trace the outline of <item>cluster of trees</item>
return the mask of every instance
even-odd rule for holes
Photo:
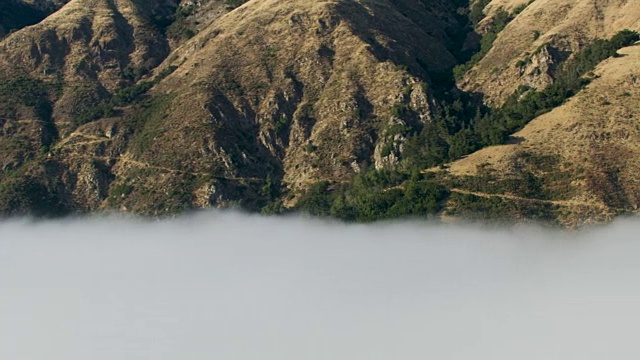
[[[14,174],[14,176],[8,177],[0,184],[0,214],[12,216],[30,214],[40,217],[53,217],[63,215],[67,213],[67,211],[60,201],[54,189],[50,188],[33,178],[22,174]]]
[[[387,170],[370,170],[357,175],[351,182],[332,187],[328,182],[324,181],[313,184],[296,206],[298,210],[318,216],[329,216],[348,221],[367,222],[384,219],[390,219],[411,216],[425,216],[437,213],[443,208],[441,204],[449,195],[448,189],[441,185],[417,172],[409,173]]]
[[[513,20],[514,16],[501,9],[494,16],[492,23],[487,30],[480,41],[479,47],[473,55],[465,63],[455,66],[453,70],[453,75],[456,80],[460,80],[469,70],[484,58],[491,49],[499,33]],[[484,0],[481,0],[476,3],[469,14],[471,23],[477,25],[476,13],[473,9],[478,9]]]
[[[166,20],[169,24],[165,28],[165,33],[169,38],[186,40],[191,38],[196,35],[196,31],[189,25],[188,17],[195,14],[196,9],[194,4],[183,6],[178,6],[176,12]]]
[[[361,173],[348,183],[336,185],[325,182],[315,183],[298,203],[299,210],[321,216],[330,216],[350,221],[369,221],[394,218],[410,215],[422,216],[439,212],[441,201],[449,196],[447,189],[432,180],[426,179],[416,170],[440,165],[487,146],[505,143],[510,134],[518,130],[536,117],[560,105],[590,82],[583,77],[602,61],[617,54],[617,50],[640,40],[638,32],[623,30],[608,40],[599,40],[588,46],[568,60],[557,70],[555,83],[539,91],[524,86],[511,96],[501,108],[493,109],[484,106],[479,98],[461,91],[435,91],[440,101],[433,121],[429,122],[409,136],[403,147],[403,172],[386,170],[372,170]],[[545,198],[540,180],[528,171],[521,176],[499,184],[510,191],[526,197]],[[393,109],[394,117],[411,117],[410,109],[397,106]]]
[[[558,68],[555,75],[556,79],[553,84],[542,90],[536,90],[523,86],[510,97],[501,108],[491,109],[483,105],[480,100],[470,94],[459,91],[435,92],[440,99],[439,105],[434,121],[427,124],[418,132],[409,137],[405,145],[403,153],[405,164],[408,168],[427,168],[451,161],[484,147],[504,143],[512,133],[516,132],[536,117],[549,111],[563,103],[590,82],[584,76],[594,69],[597,64],[612,56],[616,56],[618,49],[632,44],[640,39],[639,33],[624,29],[609,40],[598,40],[577,53]]]
[[[560,66],[555,75],[555,82],[546,88],[538,91],[523,86],[507,100],[503,107],[487,113],[474,126],[480,146],[494,145],[503,143],[510,134],[520,129],[534,118],[549,111],[565,102],[568,98],[574,95],[590,82],[584,76],[594,69],[602,61],[617,54],[618,49],[631,45],[640,39],[638,32],[624,29],[609,40],[598,40],[583,49]]]

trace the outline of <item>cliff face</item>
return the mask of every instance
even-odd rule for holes
[[[6,190],[36,185],[63,208],[86,210],[110,207],[157,214],[193,207],[222,206],[240,203],[255,209],[285,192],[292,199],[310,183],[323,179],[341,181],[373,163],[393,162],[394,152],[381,154],[382,143],[396,141],[388,130],[402,120],[393,116],[393,106],[407,108],[413,115],[410,121],[423,124],[431,118],[432,99],[427,84],[430,74],[452,67],[454,60],[447,47],[452,43],[445,30],[456,27],[455,8],[447,1],[298,1],[253,0],[235,9],[220,6],[222,2],[204,2],[73,0],[44,21],[10,35],[0,43],[0,73],[7,84],[2,95],[3,126],[1,159],[4,170],[0,178]],[[206,26],[199,22],[190,39],[168,40],[166,19],[176,20],[177,9],[182,26],[195,25],[194,18],[210,18]],[[13,90],[26,88],[29,95],[17,98]],[[38,199],[9,197],[9,201],[34,202]]]

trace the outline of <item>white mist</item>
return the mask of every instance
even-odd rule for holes
[[[276,219],[224,213],[206,213],[171,221],[147,222],[110,218],[44,222],[17,221],[0,223],[0,359],[14,360],[213,359],[219,360],[410,359],[631,359],[640,356],[636,340],[640,316],[640,223],[628,221],[595,230],[571,234],[528,228],[501,230],[409,223],[352,226],[299,219]]]

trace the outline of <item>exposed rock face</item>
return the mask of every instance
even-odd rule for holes
[[[519,64],[520,74],[523,84],[538,89],[543,89],[547,86],[553,83],[555,70],[560,63],[564,60],[564,56],[559,51],[548,44],[544,44],[533,54],[526,60],[524,60]]]

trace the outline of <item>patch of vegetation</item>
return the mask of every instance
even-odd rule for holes
[[[534,118],[549,111],[563,103],[586,86],[590,81],[583,77],[604,60],[617,54],[617,50],[623,47],[631,45],[640,39],[639,33],[625,29],[609,40],[598,40],[581,51],[561,65],[555,75],[556,79],[554,83],[543,90],[537,91],[523,86],[507,100],[502,108],[489,112],[473,125],[481,146],[488,146],[502,143],[507,139],[508,135],[520,129]]]
[[[228,11],[232,10],[242,5],[248,1],[249,0],[225,0],[224,2]]]
[[[380,156],[385,157],[389,156],[393,151],[394,149],[394,142],[391,140],[386,143],[385,144],[381,150],[380,155]]]
[[[533,39],[534,41],[538,39],[541,35],[541,32],[538,30],[534,30],[533,35]]]
[[[399,134],[405,134],[411,132],[412,130],[410,127],[403,124],[397,123],[393,123],[395,124],[388,124],[385,128],[383,132],[387,137],[392,137]]]
[[[632,201],[628,193],[624,190],[623,181],[622,170],[630,155],[625,149],[615,145],[611,145],[606,148],[600,149],[593,151],[591,161],[585,172],[585,184],[588,190],[594,194],[601,201],[608,206],[619,209],[629,208]]]
[[[113,185],[108,197],[107,200],[108,205],[112,207],[121,199],[131,194],[134,189],[132,185],[126,184],[119,184]]]
[[[514,173],[508,174],[496,174],[491,170],[485,167],[479,167],[477,176],[462,176],[449,179],[447,185],[456,188],[460,188],[475,192],[483,192],[493,194],[511,195],[523,198],[539,200],[546,200],[550,198],[544,187],[542,179],[527,168],[516,166]]]
[[[484,10],[491,0],[478,0],[474,1],[469,10],[468,17],[470,22],[473,27],[476,27],[479,23],[485,17]]]
[[[370,170],[357,175],[352,181],[346,184],[332,185],[328,182],[324,181],[312,185],[297,204],[297,209],[316,216],[329,216],[348,221],[367,222],[411,216],[426,216],[435,214],[442,209],[442,202],[448,197],[449,193],[446,188],[416,172],[412,174],[388,170]]]
[[[53,100],[60,96],[62,89],[62,83],[58,82],[48,82],[24,76],[0,79],[0,103],[17,104],[32,107],[42,123],[43,129],[42,146],[50,146],[58,136],[57,128],[51,119],[53,108]]]
[[[448,210],[448,215],[458,216],[471,220],[512,221],[515,219],[525,219],[541,221],[552,224],[556,223],[559,210],[558,206],[553,204],[522,200],[510,200],[497,197],[481,197],[473,195],[456,193],[452,193],[450,198]]]
[[[66,208],[61,204],[54,190],[34,178],[27,176],[12,176],[0,184],[0,214],[11,216],[31,215],[41,217],[55,217],[65,215],[67,212]]]
[[[391,116],[404,120],[409,116],[411,111],[408,105],[404,103],[399,102],[394,104],[390,110],[390,112]]]
[[[171,24],[167,27],[166,31],[166,35],[170,38],[181,40],[187,40],[191,38],[196,35],[196,32],[186,19],[196,13],[196,7],[193,3],[189,5],[181,6],[177,8],[176,12],[173,16]]]
[[[151,88],[173,72],[178,67],[170,66],[160,72],[150,81],[141,81],[134,85],[122,89],[115,92],[111,98],[101,102],[96,106],[79,113],[73,119],[73,124],[75,127],[103,118],[116,115],[116,107],[121,107],[131,105],[142,99],[143,95],[147,93]]]
[[[584,77],[598,64],[611,56],[615,56],[618,49],[632,44],[640,38],[638,33],[625,29],[609,40],[599,40],[588,46],[560,66],[556,72],[556,82],[542,90],[537,91],[524,86],[519,89],[498,109],[491,109],[485,106],[470,94],[459,91],[436,91],[436,95],[439,99],[433,121],[429,122],[409,136],[403,150],[403,164],[406,169],[419,168],[424,169],[452,161],[483,147],[505,143],[511,134],[519,130],[536,117],[549,111],[563,103],[589,83]],[[450,82],[441,86],[451,86]]]
[[[192,3],[186,5],[182,5],[175,7],[175,11],[172,13],[163,12],[163,13],[156,14],[150,19],[152,24],[164,35],[171,39],[178,40],[186,40],[194,36],[196,33],[191,24],[189,23],[188,18],[196,13],[196,5]],[[144,6],[143,0],[135,0],[140,3],[140,6]]]
[[[515,16],[508,13],[502,9],[496,14],[491,25],[480,41],[480,46],[478,51],[465,63],[454,67],[453,71],[453,75],[456,80],[462,79],[465,74],[485,57],[492,47],[499,34]],[[480,0],[476,4],[480,3],[485,0]]]
[[[317,150],[317,146],[316,146],[311,143],[307,143],[304,147],[305,152],[310,153],[312,153],[316,151]]]
[[[289,125],[290,123],[288,118],[285,114],[281,114],[275,123],[274,126],[275,133],[279,136],[282,137],[286,135],[286,131],[289,129]]]
[[[139,155],[145,152],[155,140],[155,138],[162,134],[162,122],[172,101],[176,97],[173,94],[156,96],[137,104],[135,111],[125,118],[126,123],[133,129],[133,136],[129,145],[131,150],[134,155]]]
[[[3,79],[0,83],[0,99],[9,102],[17,103],[35,108],[38,115],[44,120],[50,118],[52,109],[51,99],[59,96],[62,89],[62,83],[51,83],[36,79],[24,76]]]
[[[403,148],[403,164],[406,169],[418,168],[423,169],[433,167],[458,158],[479,148],[474,125],[489,109],[478,103],[468,94],[461,92],[443,94],[433,115],[433,120],[423,125],[423,127],[409,136]]]

